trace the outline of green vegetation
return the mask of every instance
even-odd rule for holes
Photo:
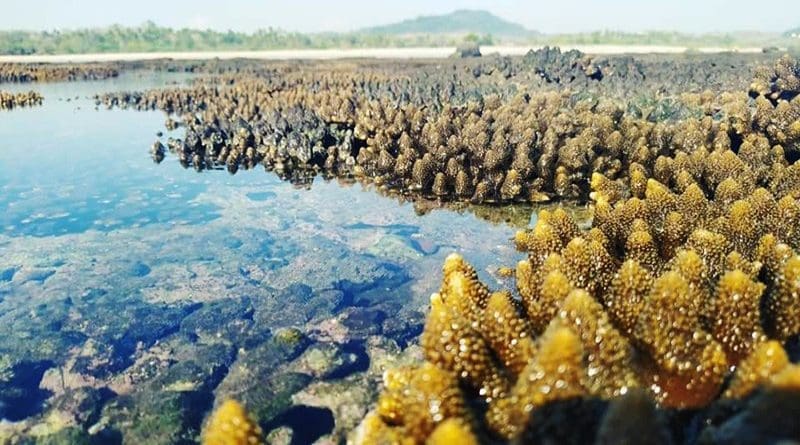
[[[743,32],[694,35],[665,31],[634,33],[611,31],[569,34],[542,34],[493,15],[487,11],[459,10],[445,15],[420,17],[392,24],[343,33],[328,32],[307,34],[270,28],[252,33],[191,29],[171,29],[148,22],[138,27],[124,27],[117,25],[105,28],[51,31],[0,31],[0,53],[13,55],[180,51],[205,51],[394,47],[455,46],[465,42],[474,42],[480,45],[503,44],[550,45],[586,44],[649,45],[672,45],[689,47],[714,46],[729,48],[744,47],[786,47],[797,46],[800,39],[791,37],[792,31],[784,33],[763,33]]]
[[[57,31],[0,31],[0,54],[60,54],[93,53],[177,51],[244,50],[258,50],[296,48],[344,48],[377,47],[438,46],[453,46],[460,42],[460,38],[452,36],[426,35],[406,37],[361,33],[332,33],[306,34],[272,29],[260,30],[253,33],[246,33],[230,31],[222,32],[211,30],[181,29],[175,30],[147,22],[141,26],[130,28],[117,25],[106,28]]]

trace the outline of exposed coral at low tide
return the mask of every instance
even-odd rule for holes
[[[7,82],[23,83],[32,82],[70,81],[81,80],[97,80],[119,76],[119,70],[115,64],[61,64],[39,63],[0,63],[0,83]]]
[[[422,339],[426,363],[404,374],[404,383],[434,373],[453,390],[445,398],[441,389],[421,386],[416,397],[387,377],[383,397],[391,397],[391,405],[381,404],[361,427],[360,437],[383,437],[385,443],[424,443],[441,422],[455,418],[484,442],[541,443],[554,442],[611,443],[645,437],[659,438],[657,443],[727,443],[733,431],[750,435],[746,442],[762,437],[798,439],[796,427],[771,420],[764,410],[776,406],[788,412],[800,411],[800,387],[791,376],[798,374],[784,346],[797,340],[800,329],[796,309],[800,303],[800,259],[795,231],[800,224],[800,184],[790,182],[770,191],[759,186],[750,168],[726,161],[717,171],[705,170],[699,181],[687,180],[679,194],[653,179],[645,179],[643,196],[607,202],[614,193],[629,194],[627,187],[609,186],[605,178],[594,178],[595,215],[591,229],[581,229],[563,210],[542,211],[534,228],[518,234],[515,242],[529,257],[516,266],[517,299],[507,292],[491,293],[462,258],[454,254],[445,261],[442,289],[434,295]],[[725,175],[709,198],[705,194],[712,175]],[[698,426],[707,416],[716,417],[711,427]]]
[[[782,79],[752,99],[741,89],[700,90],[669,97],[657,92],[664,84],[620,66],[647,66],[644,62],[629,60],[598,61],[579,53],[544,50],[527,55],[519,65],[497,59],[514,67],[505,75],[498,72],[474,76],[454,66],[452,71],[426,65],[389,71],[379,65],[366,64],[355,74],[351,68],[326,65],[300,70],[290,66],[273,69],[255,69],[238,75],[200,81],[190,88],[98,96],[98,104],[162,110],[173,115],[167,123],[185,125],[186,137],[167,141],[166,147],[176,155],[183,166],[197,169],[224,168],[231,173],[261,165],[289,180],[303,182],[317,174],[354,177],[398,193],[450,201],[469,201],[481,203],[538,202],[559,199],[587,199],[593,174],[599,174],[597,191],[610,202],[643,192],[646,176],[655,178],[671,189],[681,191],[691,180],[712,191],[729,176],[749,166],[759,186],[775,180],[800,151],[800,104],[790,96],[766,97],[775,88],[793,88],[783,66],[795,62],[781,58],[774,67]],[[628,84],[636,94],[615,89]]]
[[[43,101],[43,96],[35,91],[13,93],[5,91],[0,91],[0,110],[10,110],[17,107],[27,107],[41,105]]]

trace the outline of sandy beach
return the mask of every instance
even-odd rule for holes
[[[0,63],[69,63],[150,60],[159,59],[190,60],[229,59],[286,60],[317,60],[361,58],[391,59],[440,58],[448,57],[455,51],[455,47],[415,47],[411,48],[365,48],[343,49],[304,49],[253,51],[171,52],[118,53],[76,54],[52,55],[0,55]],[[588,54],[674,54],[686,52],[689,48],[677,46],[626,45],[575,45],[571,46],[561,46],[562,50],[576,49]],[[481,51],[484,55],[495,54],[514,56],[523,54],[541,47],[537,46],[482,46]],[[695,50],[702,53],[717,53],[731,51],[743,53],[754,53],[761,52],[761,48],[749,47],[735,49],[716,47],[704,47]]]

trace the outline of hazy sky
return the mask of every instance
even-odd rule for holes
[[[323,31],[346,31],[368,26],[388,23],[421,15],[445,13],[459,8],[486,9],[504,18],[543,32],[566,32],[608,29],[630,31],[664,29],[697,32],[738,30],[783,31],[800,25],[800,0],[559,0],[555,1],[511,0],[398,0],[390,1],[368,0],[211,0],[0,0],[0,29],[47,29],[106,26],[111,24],[138,25],[148,20],[171,27],[194,27],[248,31],[271,26],[287,30],[308,32]]]

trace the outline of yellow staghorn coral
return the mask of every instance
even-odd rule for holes
[[[761,396],[789,361],[781,343],[800,333],[799,293],[800,259],[787,241],[785,224],[794,224],[796,200],[792,194],[777,195],[756,183],[751,165],[742,166],[725,153],[709,153],[702,145],[693,153],[660,164],[658,175],[675,182],[680,175],[685,183],[680,194],[653,179],[647,179],[642,191],[611,205],[607,195],[598,193],[591,228],[580,229],[564,210],[542,211],[534,228],[516,235],[517,248],[529,255],[515,269],[519,300],[506,291],[490,293],[460,256],[447,259],[441,291],[433,296],[422,340],[426,362],[455,377],[463,389],[465,417],[454,416],[453,424],[474,432],[481,442],[498,438],[516,443],[568,439],[562,424],[572,414],[584,432],[581,438],[594,438],[601,443],[629,440],[635,425],[623,425],[622,409],[638,406],[646,413],[638,425],[669,444],[669,433],[658,418],[662,408],[692,408],[713,417],[724,382],[729,381],[724,398],[766,401]],[[640,152],[642,165],[653,166],[654,156]],[[736,177],[720,171],[709,177],[711,167],[742,173]],[[414,435],[414,443],[424,443],[429,435]],[[602,407],[610,400],[610,408],[603,417]],[[649,396],[660,405],[654,409]],[[486,437],[487,430],[498,437]]]
[[[677,206],[678,211],[687,221],[687,223],[705,219],[710,205],[701,188],[696,184],[692,184],[683,191],[677,198],[678,203]]]
[[[800,333],[800,256],[795,255],[787,260],[776,277],[775,289],[768,297],[766,301],[766,314],[771,326],[772,333],[776,338],[784,340]]]
[[[551,323],[569,327],[579,336],[584,354],[585,384],[589,394],[607,399],[624,394],[631,388],[640,386],[633,367],[633,347],[611,323],[602,306],[585,291],[578,289],[571,292],[560,307],[559,314]]]
[[[377,412],[371,411],[365,417],[357,428],[353,441],[354,445],[415,445],[417,442],[413,437],[409,436],[400,428],[391,427],[385,423]]]
[[[778,227],[776,227],[776,232],[784,242],[796,249],[800,249],[800,201],[792,195],[786,195],[778,201],[776,210],[777,216]]]
[[[752,223],[757,224],[762,231],[773,230],[779,225],[779,216],[777,213],[777,202],[772,194],[766,188],[760,187],[747,197],[753,213],[753,218]]]
[[[728,177],[721,182],[716,188],[714,197],[715,203],[727,206],[735,201],[744,199],[747,195],[747,190],[745,190],[741,183],[732,177]]]
[[[476,271],[457,254],[451,254],[446,259],[443,268],[444,277],[440,295],[445,304],[451,308],[462,317],[469,321],[473,327],[480,323],[482,310],[486,307],[489,296],[489,289],[478,280]]]
[[[544,210],[540,212],[539,219],[552,226],[561,241],[562,245],[566,245],[571,240],[580,235],[581,232],[577,224],[571,216],[562,208],[559,207],[551,212]]]
[[[627,191],[626,187],[619,182],[611,180],[600,173],[594,172],[591,177],[590,186],[592,191],[589,196],[592,200],[604,199],[612,205],[621,199],[625,198]]]
[[[660,242],[660,247],[661,257],[666,259],[671,258],[675,255],[677,251],[685,242],[691,232],[691,226],[689,222],[692,217],[687,217],[681,213],[673,211],[667,214],[663,224]]]
[[[721,343],[731,357],[741,357],[749,353],[756,344],[765,341],[766,335],[761,325],[760,310],[761,297],[765,288],[763,284],[754,281],[746,274],[740,270],[734,270],[726,273],[721,277],[717,285],[717,291],[711,305],[711,332],[715,339]]]
[[[449,445],[453,444],[466,445],[478,445],[478,440],[467,425],[461,420],[450,418],[441,423],[426,440],[425,445]]]
[[[645,195],[645,200],[647,212],[647,222],[652,226],[659,227],[663,224],[663,220],[669,212],[677,209],[678,201],[677,196],[672,193],[668,188],[659,182],[653,179],[648,179]]]
[[[582,396],[586,391],[584,382],[583,353],[580,339],[570,328],[553,323],[538,341],[537,354],[523,371],[507,398],[499,400],[490,407],[487,417],[490,426],[495,428],[495,432],[506,438],[513,437],[521,432],[535,408],[543,406],[548,403]]]
[[[384,391],[378,399],[376,411],[382,423],[373,420],[372,431],[379,431],[385,426],[395,427],[403,432],[403,436],[412,437],[427,437],[443,420],[451,418],[466,418],[468,413],[464,404],[464,399],[455,377],[430,363],[424,363],[418,367],[403,368],[387,371],[384,375]],[[375,432],[365,432],[373,436]]]
[[[699,314],[700,318],[708,317],[711,310],[709,303],[711,302],[711,290],[707,287],[710,283],[708,269],[704,260],[693,250],[679,250],[667,265],[669,269],[678,273],[685,280],[688,285],[688,292],[684,297],[684,301],[691,305],[692,314]]]
[[[708,276],[711,280],[716,280],[723,271],[727,255],[731,251],[731,247],[725,236],[705,229],[696,229],[689,237],[685,245],[686,249],[692,250],[698,254],[702,260],[707,270]]]
[[[644,345],[659,368],[654,383],[658,388],[657,395],[662,404],[682,406],[696,406],[706,404],[715,395],[726,373],[728,361],[721,345],[712,338],[711,334],[702,329],[696,303],[691,300],[690,284],[678,272],[670,271],[662,275],[655,281],[637,322],[634,334]]]
[[[522,301],[534,332],[539,333],[543,332],[553,317],[555,317],[563,301],[571,291],[573,287],[568,278],[563,273],[558,270],[547,272],[543,269],[542,274],[546,273],[538,288],[535,293],[528,297],[523,296]],[[553,258],[560,258],[560,256],[553,256]]]
[[[769,233],[762,236],[756,249],[755,256],[756,260],[761,263],[765,273],[769,282],[773,281],[777,277],[786,261],[793,256],[793,251],[787,244],[779,243],[777,238],[773,233]]]
[[[486,340],[472,328],[467,319],[447,305],[440,294],[432,294],[431,299],[431,307],[421,339],[421,343],[426,359],[437,366],[453,373],[473,387],[480,390],[480,395],[488,400],[501,396],[506,392],[508,384],[495,363]],[[455,273],[460,276],[460,272]]]
[[[640,164],[634,162],[630,165],[628,174],[630,191],[633,196],[637,198],[644,198],[648,176],[646,169]]]
[[[729,209],[729,214],[727,219],[728,223],[726,230],[727,237],[735,250],[749,258],[752,257],[760,237],[760,223],[756,218],[756,214],[750,203],[745,200],[739,200],[732,203]]]
[[[603,302],[611,317],[622,332],[632,338],[638,317],[642,309],[646,297],[649,293],[653,283],[653,277],[650,272],[634,260],[626,260],[615,275],[609,292],[605,293]]]
[[[235,401],[229,399],[222,403],[214,412],[209,419],[203,431],[202,440],[202,445],[255,445],[264,443],[262,430],[256,422],[252,420],[242,405]]]
[[[483,328],[482,333],[488,343],[506,368],[510,370],[513,375],[518,375],[530,360],[534,352],[534,346],[530,336],[531,330],[528,320],[521,315],[521,309],[519,303],[513,299],[510,293],[506,291],[493,293],[484,312],[484,318],[481,325]]]
[[[775,375],[789,365],[789,357],[781,344],[773,340],[758,343],[750,354],[739,363],[731,381],[722,397],[738,399],[746,397],[760,386],[771,379]]]
[[[734,270],[739,270],[747,274],[752,280],[756,280],[759,278],[759,274],[762,268],[761,262],[757,261],[749,261],[738,252],[734,251],[727,255],[725,263],[725,269],[729,271]]]
[[[608,288],[616,268],[615,260],[611,257],[603,246],[593,241],[588,241],[581,237],[576,237],[563,249],[561,255],[564,260],[564,272],[574,286],[585,289],[593,296],[598,296],[603,290]]]
[[[518,232],[514,239],[521,250],[527,252],[532,266],[538,267],[545,259],[549,254],[560,252],[564,245],[554,227],[545,221],[540,219],[531,231],[527,232]]]
[[[661,258],[654,241],[649,232],[644,230],[634,230],[628,237],[625,246],[626,257],[637,262],[644,267],[653,273],[657,273],[662,263]]]

